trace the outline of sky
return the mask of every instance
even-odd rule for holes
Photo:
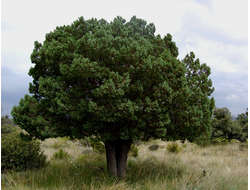
[[[145,20],[149,23],[154,23],[156,27],[156,34],[163,36],[170,32],[179,50],[179,54],[178,59],[183,60],[185,55],[193,51],[201,63],[206,63],[211,69],[212,74],[210,76],[213,82],[213,87],[216,89],[212,95],[215,99],[215,103],[217,108],[227,107],[231,112],[233,116],[246,112],[248,105],[248,5],[247,0],[158,0],[151,1],[133,0],[122,1],[116,0],[80,0],[72,0],[68,1],[60,0],[45,0],[41,1],[27,0],[1,0],[1,98],[2,116],[9,115],[14,105],[18,105],[21,98],[28,93],[29,84],[33,79],[28,74],[29,69],[34,66],[29,59],[34,47],[34,40],[42,43],[45,39],[45,35],[56,28],[56,26],[69,25],[82,16],[87,20],[93,18],[99,19],[103,18],[109,22],[119,15],[128,21],[134,16]]]

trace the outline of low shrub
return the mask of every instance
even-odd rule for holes
[[[8,170],[13,170],[20,171],[28,169],[31,169],[44,167],[48,165],[48,163],[46,160],[47,156],[44,153],[40,148],[40,142],[36,140],[34,140],[27,142],[21,139],[20,140],[19,133],[16,131],[8,133],[2,134],[1,139],[1,171],[4,172]]]
[[[159,147],[159,145],[155,144],[151,145],[147,148],[151,151],[156,151]]]
[[[133,144],[132,143],[130,150],[128,154],[128,156],[137,157],[138,155],[138,153],[139,149]]]
[[[16,131],[17,131],[17,127],[12,125],[13,124],[8,124],[4,125],[1,125],[1,134],[5,134],[10,133]]]
[[[233,139],[229,142],[232,144],[233,143],[238,143],[239,141],[235,139]]]
[[[212,144],[216,145],[220,145],[218,144],[223,145],[227,145],[228,144],[228,140],[224,138],[220,137],[218,138],[216,138],[211,140]]]
[[[241,143],[239,146],[239,148],[241,151],[246,150],[248,150],[248,144],[246,143]]]
[[[178,144],[177,142],[171,142],[173,143],[169,143],[167,146],[167,150],[174,153],[178,153],[182,151],[182,149]]]
[[[86,139],[81,139],[78,141],[80,145],[81,145],[85,147],[90,147],[91,145],[88,139],[89,138],[84,138]]]

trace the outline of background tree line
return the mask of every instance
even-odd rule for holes
[[[248,137],[248,108],[245,113],[239,114],[238,115],[236,119],[233,119],[231,113],[228,108],[224,107],[222,108],[218,108],[216,107],[213,112],[213,116],[211,120],[211,130],[212,134],[210,140],[214,140],[218,138],[222,138],[226,140],[229,142],[233,139],[239,140],[241,142],[245,142]]]

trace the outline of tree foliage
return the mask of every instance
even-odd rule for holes
[[[28,73],[34,80],[30,85],[29,90],[32,96],[26,95],[20,101],[19,106],[14,106],[11,113],[15,123],[25,130],[32,136],[42,139],[50,137],[58,137],[69,136],[73,138],[83,139],[84,137],[93,136],[97,137],[104,142],[109,142],[115,146],[124,141],[126,145],[130,146],[132,140],[147,140],[151,138],[158,138],[169,140],[187,139],[191,141],[202,139],[209,139],[211,134],[210,127],[210,121],[214,104],[214,99],[209,97],[214,90],[211,80],[207,77],[211,74],[210,68],[205,64],[201,64],[192,52],[181,61],[177,59],[178,49],[172,40],[172,36],[168,34],[162,38],[160,35],[155,35],[155,24],[149,24],[145,21],[134,16],[129,22],[119,16],[109,23],[103,19],[99,20],[95,19],[85,20],[81,17],[70,25],[58,27],[52,32],[48,33],[43,44],[36,41],[31,60],[35,65]]]
[[[248,107],[247,110],[245,113],[239,114],[238,115],[236,119],[236,121],[237,119],[240,125],[241,125],[242,131],[242,141],[246,141],[244,140],[248,139]]]
[[[221,138],[220,137],[227,139],[230,143],[230,140],[235,139],[236,139],[242,142],[246,140],[248,136],[247,135],[248,130],[246,129],[245,124],[246,126],[245,117],[241,114],[237,116],[239,117],[235,120],[232,120],[231,112],[230,112],[228,108],[224,107],[225,108],[215,108],[214,113],[213,111],[212,126],[212,134],[211,139]],[[242,122],[241,120],[242,118]]]

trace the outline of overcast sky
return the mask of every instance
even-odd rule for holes
[[[109,22],[113,20],[116,16],[120,16],[128,21],[134,15],[147,21],[147,23],[154,23],[156,27],[156,34],[160,34],[162,37],[168,33],[171,34],[179,49],[179,55],[178,57],[181,61],[187,53],[193,51],[202,63],[206,63],[211,69],[212,73],[210,76],[216,91],[211,95],[215,98],[217,108],[227,107],[233,115],[236,115],[245,112],[248,106],[248,17],[247,13],[248,9],[248,5],[247,0],[156,0],[152,1],[132,0],[123,1],[113,0],[94,0],[82,1],[72,0],[68,1],[48,0],[39,1],[25,0],[1,0],[1,105],[3,109],[1,115],[10,115],[11,110],[14,105],[18,105],[21,98],[28,93],[29,83],[33,80],[28,74],[29,69],[32,65],[30,59],[30,54],[32,53],[35,41],[43,42],[45,38],[45,34],[54,30],[57,26],[68,25],[82,16],[86,20],[93,17],[99,19],[103,18]]]

